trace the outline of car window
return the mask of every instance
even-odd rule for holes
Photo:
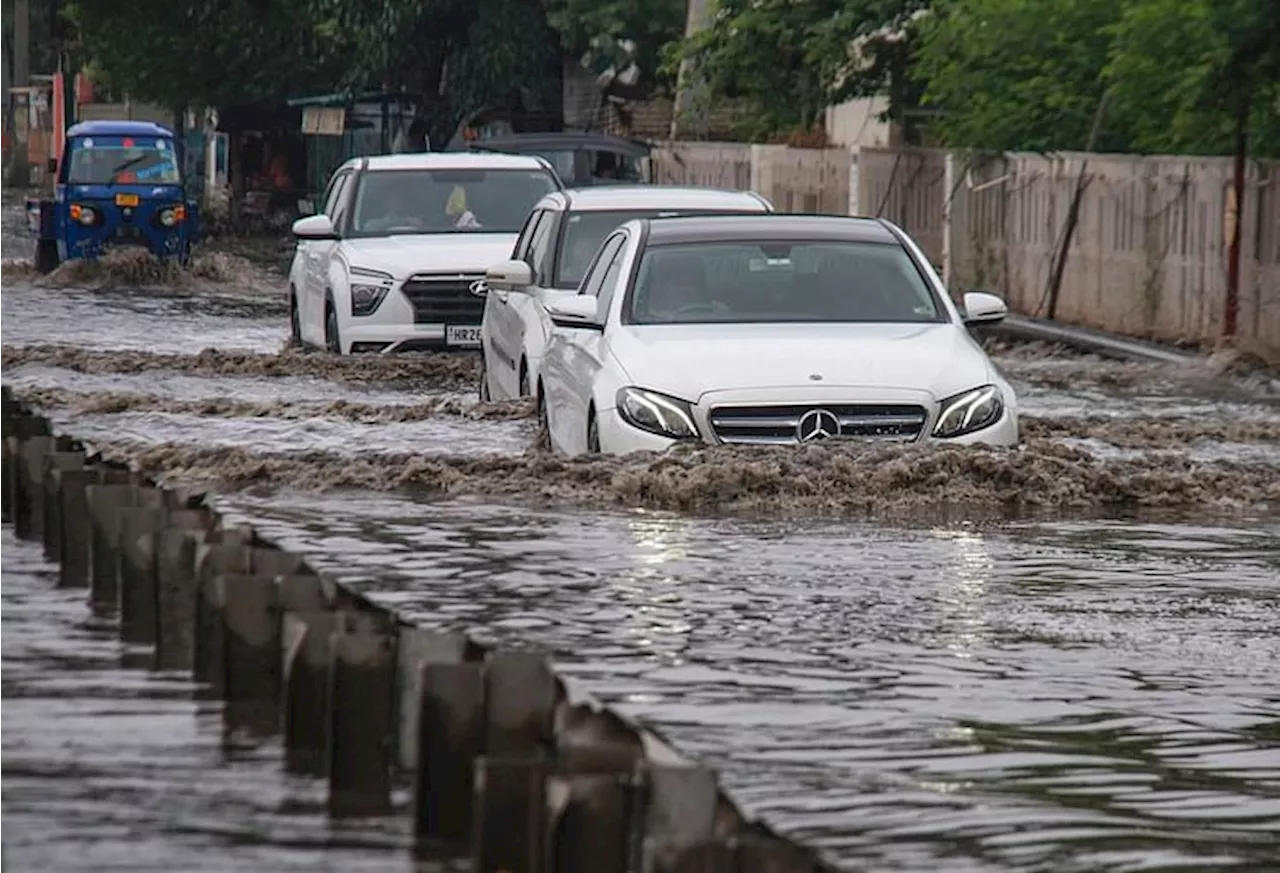
[[[625,233],[618,233],[608,239],[599,251],[598,255],[584,280],[579,293],[597,297],[606,277],[607,271],[611,268],[626,239]]]
[[[334,193],[334,201],[333,210],[330,216],[332,225],[336,228],[342,228],[350,209],[352,199],[351,195],[354,182],[357,177],[355,173],[350,173],[339,185]]]
[[[543,218],[533,235],[527,259],[533,269],[537,285],[544,288],[548,284],[550,260],[551,239],[559,213],[549,210],[544,212]]]
[[[518,233],[535,205],[542,197],[559,187],[554,175],[545,169],[409,169],[365,171],[356,179],[351,231],[353,236],[383,236],[401,233],[409,234],[471,232]]]
[[[350,171],[344,171],[337,174],[332,181],[324,203],[323,213],[333,219],[335,212],[338,200],[347,181],[351,175]]]
[[[707,242],[651,247],[643,254],[634,289],[624,310],[624,321],[639,324],[686,323],[868,322],[931,323],[948,321],[946,311],[906,249],[896,244],[822,240],[762,241]]]
[[[528,260],[528,254],[532,238],[538,224],[546,213],[546,210],[535,210],[528,218],[517,240],[513,253],[513,259],[520,260]]]
[[[605,272],[597,292],[599,302],[597,311],[607,313],[609,307],[618,287],[623,265],[626,260],[626,253],[625,238],[623,238],[624,244],[619,246]]]
[[[634,209],[569,212],[564,223],[564,232],[560,235],[554,287],[567,290],[579,287],[587,268],[601,243],[609,233],[628,221],[638,218],[734,214],[746,212],[761,212],[761,208],[717,209]]]

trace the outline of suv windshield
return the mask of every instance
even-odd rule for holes
[[[625,222],[638,218],[738,214],[750,210],[643,209],[569,212],[560,238],[555,271],[554,288],[570,290],[578,287],[593,257],[607,235]]]
[[[73,138],[70,142],[66,179],[67,184],[91,185],[96,184],[179,184],[181,180],[172,139],[161,137],[89,136]]]
[[[546,194],[558,188],[555,178],[545,170],[415,169],[411,170],[375,170],[361,173],[355,198],[351,229],[354,236],[464,232],[518,233],[534,205]]]
[[[624,320],[636,324],[832,322],[874,322],[927,323],[948,321],[945,310],[906,250],[896,244],[825,241],[716,242],[655,246],[644,253]]]

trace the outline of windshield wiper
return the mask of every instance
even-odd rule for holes
[[[106,184],[108,188],[112,186],[116,183],[116,175],[148,159],[151,155],[142,155],[124,162],[117,166],[111,171],[110,176]]]

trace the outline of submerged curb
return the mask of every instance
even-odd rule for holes
[[[655,733],[589,697],[554,670],[546,652],[487,648],[466,635],[420,628],[312,568],[300,557],[221,517],[210,494],[158,484],[53,428],[3,386],[3,518],[21,539],[43,542],[45,557],[60,564],[59,585],[84,589],[95,605],[118,616],[121,639],[153,646],[153,669],[190,671],[203,698],[221,700],[226,731],[283,737],[285,770],[327,780],[330,816],[374,816],[406,811],[412,819],[416,855],[467,859],[476,873],[632,873],[749,873],[827,873],[832,869],[812,851],[751,820],[720,790],[715,772],[682,756]],[[409,810],[396,810],[392,789],[405,786],[413,795]]]
[[[1002,322],[992,327],[992,331],[1016,339],[1060,343],[1079,350],[1121,359],[1160,363],[1185,364],[1198,360],[1200,356],[1153,343],[1118,336],[1091,329],[1010,313]]]

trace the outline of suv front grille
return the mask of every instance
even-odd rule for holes
[[[471,284],[484,276],[461,276],[453,275],[439,277],[425,276],[413,276],[401,287],[401,292],[413,306],[415,324],[464,324],[477,325],[482,321],[485,300],[470,293]]]
[[[927,419],[927,411],[920,405],[880,404],[813,404],[809,405],[766,405],[716,407],[711,410],[710,421],[715,435],[721,442],[737,444],[796,444],[800,442],[799,429],[801,419],[812,413],[830,413],[821,417],[825,430],[830,431],[832,419],[839,423],[834,436],[872,440],[911,441],[919,438]]]

